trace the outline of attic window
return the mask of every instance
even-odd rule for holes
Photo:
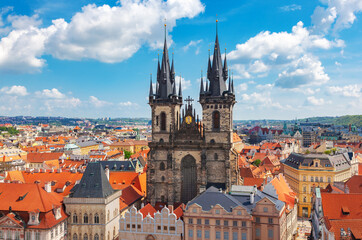
[[[350,214],[350,211],[348,207],[346,206],[342,206],[342,212],[345,216],[346,215]]]
[[[18,200],[16,201],[21,201],[27,196],[28,192],[22,196],[19,196]]]

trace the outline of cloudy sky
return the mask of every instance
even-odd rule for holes
[[[0,115],[64,116],[69,117],[150,117],[150,109],[147,103],[150,73],[156,74],[157,58],[162,49],[164,34],[163,24],[167,22],[167,35],[170,51],[174,53],[176,74],[183,83],[183,95],[198,99],[201,70],[205,71],[207,66],[208,50],[213,44],[215,37],[215,18],[219,19],[219,38],[222,49],[226,49],[228,64],[234,76],[237,102],[234,113],[234,119],[290,119],[315,116],[333,116],[349,114],[362,114],[362,0],[277,0],[273,1],[257,0],[211,1],[195,0],[96,0],[90,1],[44,0],[20,1],[0,0]]]

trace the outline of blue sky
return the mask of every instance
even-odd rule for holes
[[[215,40],[215,18],[219,19],[219,38],[222,49],[226,48],[228,64],[234,76],[237,102],[234,113],[234,119],[290,119],[315,116],[333,116],[349,114],[362,114],[362,51],[361,47],[362,31],[362,0],[325,0],[315,1],[289,0],[267,1],[261,0],[233,1],[171,0],[166,1],[156,0],[87,1],[83,0],[72,1],[60,0],[56,1],[42,0],[24,1],[1,0],[0,10],[0,115],[64,116],[69,117],[150,117],[150,108],[147,104],[150,72],[155,75],[158,53],[162,53],[163,25],[166,19],[169,48],[174,54],[176,76],[182,76],[184,96],[190,95],[198,100],[201,70],[206,71],[208,50]]]

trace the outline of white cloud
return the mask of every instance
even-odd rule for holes
[[[56,112],[57,109],[61,109],[76,108],[80,106],[82,102],[80,99],[73,97],[68,97],[64,98],[55,98],[46,100],[44,103],[48,111],[52,111]]]
[[[199,40],[195,40],[197,41],[192,40],[185,46],[181,49],[184,49],[182,50],[186,52],[187,51],[192,47],[196,47],[195,54],[197,55],[199,52],[199,45],[202,41],[201,39]]]
[[[246,79],[251,78],[251,76],[249,72],[247,72],[246,68],[245,70],[245,65],[243,64],[233,64],[231,67],[231,69],[235,71],[236,74],[234,76],[235,79]]]
[[[22,86],[13,85],[15,86],[7,87],[2,87],[4,88],[0,89],[0,92],[6,93],[7,94],[20,96],[24,96],[28,95],[28,93],[26,87]]]
[[[258,106],[264,108],[272,108],[281,110],[282,109],[288,109],[292,107],[289,105],[283,105],[271,99],[270,92],[254,92],[250,94],[242,94],[241,99],[242,97],[242,103],[250,105],[254,105],[253,108],[256,106]]]
[[[236,90],[238,94],[242,92],[247,90],[248,88],[248,87],[247,83],[241,83],[243,84],[239,84],[236,88]]]
[[[45,89],[40,92],[40,91],[35,94],[41,97],[43,97],[57,99],[65,98],[65,95],[58,90],[59,89],[54,88],[52,89]]]
[[[229,60],[261,59],[266,58],[264,59],[279,64],[288,62],[292,59],[295,59],[306,52],[306,50],[313,49],[329,49],[333,47],[340,47],[344,45],[344,42],[340,40],[330,41],[318,35],[311,35],[307,28],[304,27],[302,22],[298,22],[298,24],[292,28],[292,32],[290,33],[286,32],[272,33],[268,31],[262,32],[246,41],[245,43],[236,45],[236,50],[231,51],[228,55]]]
[[[186,80],[185,78],[181,77],[181,83],[182,91],[183,91],[191,87],[192,83],[191,85],[191,80]],[[176,86],[176,90],[178,94],[179,89],[180,77],[176,76],[175,78]]]
[[[121,0],[121,5],[112,7],[108,5],[97,6],[93,4],[86,5],[72,17],[70,22],[60,19],[53,20],[51,25],[45,28],[39,28],[40,22],[36,15],[32,17],[23,16],[9,17],[13,24],[12,31],[0,40],[0,71],[30,72],[38,70],[45,65],[45,60],[41,57],[45,54],[51,54],[54,58],[71,60],[92,59],[108,63],[120,62],[131,57],[142,45],[147,44],[153,48],[162,47],[164,17],[167,19],[167,30],[171,31],[176,24],[176,20],[183,18],[192,18],[204,11],[204,7],[200,0],[170,0],[166,1],[158,0]]]
[[[290,4],[292,5],[288,5],[280,7],[281,10],[284,11],[295,11],[300,10],[303,8],[299,5],[295,4]]]
[[[311,18],[312,18],[313,30],[317,32],[326,33],[332,29],[335,33],[343,29],[348,28],[353,24],[356,19],[356,14],[362,11],[362,0],[329,0],[327,1],[323,0],[321,2],[328,6],[325,7],[318,6],[315,10]]]
[[[358,98],[362,97],[362,88],[356,84],[355,85],[337,86],[331,86],[327,88],[328,93],[346,97],[354,97]]]
[[[261,73],[265,72],[269,70],[269,66],[265,65],[262,61],[258,60],[257,60],[253,62],[250,66],[248,70],[249,72],[256,73]]]
[[[93,106],[98,107],[104,107],[108,105],[112,105],[112,103],[106,101],[100,100],[96,97],[94,96],[90,96],[89,99],[89,101]]]
[[[257,89],[262,90],[271,90],[274,86],[274,84],[267,84],[263,85],[259,84],[256,86]]]
[[[279,74],[277,79],[275,85],[284,88],[296,88],[300,86],[307,85],[320,85],[325,83],[329,80],[329,76],[324,72],[324,68],[319,60],[314,57],[305,55],[299,59],[292,62],[290,67],[286,70]]]
[[[297,87],[303,85],[317,85],[326,82],[329,78],[321,64],[318,58],[311,53],[312,50],[319,49],[327,50],[336,47],[344,47],[344,42],[338,39],[330,41],[319,35],[314,35],[304,26],[302,22],[298,22],[292,29],[292,33],[284,32],[262,32],[248,40],[244,43],[236,45],[236,49],[232,51],[228,54],[228,58],[234,63],[230,67],[235,69],[240,78],[265,77],[265,74],[253,75],[251,73],[265,73],[271,70],[281,71],[279,77],[276,81],[276,86],[284,88]],[[287,78],[289,81],[282,81]]]
[[[310,96],[308,97],[307,98],[305,104],[305,105],[309,105],[320,106],[325,104],[325,100],[322,98],[317,98],[314,96]]]
[[[125,101],[127,102],[121,102],[118,104],[122,107],[125,107],[138,106],[138,105],[139,104],[135,103],[129,101]]]

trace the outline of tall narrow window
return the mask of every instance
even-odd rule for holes
[[[165,131],[166,129],[166,115],[163,111],[160,116],[161,120],[161,131]]]
[[[94,223],[97,223],[98,225],[99,221],[99,215],[96,213],[94,217]]]
[[[88,223],[88,215],[85,213],[83,217],[83,221],[84,223]]]
[[[77,215],[75,213],[73,216],[73,223],[77,223],[78,221]]]
[[[212,115],[212,119],[213,129],[215,130],[219,130],[220,128],[220,113],[218,111],[214,111]]]
[[[165,170],[165,166],[164,162],[161,162],[160,165],[160,169],[161,171]]]

